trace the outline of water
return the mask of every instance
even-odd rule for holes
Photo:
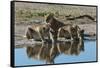
[[[96,41],[76,41],[72,42],[68,41],[70,42],[60,42],[51,44],[49,43],[37,43],[33,45],[28,45],[23,47],[17,48],[15,48],[15,66],[22,66],[26,65],[24,66],[31,65],[36,65],[51,64],[55,64],[66,63],[81,62],[96,61]]]

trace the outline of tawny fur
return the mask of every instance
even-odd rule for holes
[[[30,26],[29,26],[27,30],[26,35],[27,39],[36,39],[34,38],[36,33],[36,37],[38,37],[43,41],[45,41],[45,36],[49,37],[47,38],[50,39],[50,35],[49,32],[50,28],[48,24],[34,24]]]

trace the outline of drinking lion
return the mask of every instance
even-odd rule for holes
[[[82,40],[83,38],[84,30],[81,30],[78,25],[66,24],[66,26],[60,27],[58,31],[58,39],[62,37],[66,38],[64,39],[69,39],[74,40],[78,39]]]
[[[26,32],[26,35],[27,39],[33,39],[38,40],[42,40],[43,42],[47,40],[45,40],[46,38],[50,39],[50,35],[49,32],[50,28],[48,24],[34,24],[30,26],[29,26]]]

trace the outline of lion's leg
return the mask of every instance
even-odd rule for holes
[[[50,30],[48,33],[48,38],[50,41]]]
[[[56,31],[55,30],[54,35],[53,37],[55,42],[57,41],[57,37],[58,31]]]
[[[54,41],[54,40],[53,36],[51,32],[49,32],[50,34],[50,38],[52,41],[53,43]]]
[[[79,26],[77,26],[77,31],[78,39],[81,40],[82,40],[81,33],[81,28],[80,30]]]
[[[52,41],[52,42],[56,41],[54,39],[55,31],[54,30],[50,28],[49,35],[50,33],[50,38]]]
[[[81,32],[77,31],[78,39],[81,40],[82,38],[81,39],[80,33]]]
[[[59,31],[57,36],[59,41],[60,37],[60,32]]]
[[[43,43],[44,41],[45,43],[45,40],[42,32],[40,30],[38,33]]]
[[[80,41],[83,40],[83,31],[85,30],[81,30],[79,31],[78,32],[78,38]]]
[[[72,34],[70,34],[71,38],[72,41],[73,39]]]
[[[78,38],[80,40],[84,39],[83,38],[82,35],[83,31],[82,33],[83,30],[77,30]]]
[[[73,39],[71,30],[69,30],[69,34],[71,38],[72,41]]]
[[[61,27],[58,31],[57,38],[58,36],[58,41],[60,39],[60,35]]]

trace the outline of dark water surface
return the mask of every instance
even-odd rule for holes
[[[24,47],[16,48],[15,49],[15,66],[33,65],[37,65],[50,64],[54,64],[65,63],[80,62],[95,61],[96,61],[96,41],[73,41],[74,42],[68,41],[70,42],[66,41],[68,42],[63,42],[53,43],[49,44],[51,43],[37,43],[32,45],[28,45]]]

